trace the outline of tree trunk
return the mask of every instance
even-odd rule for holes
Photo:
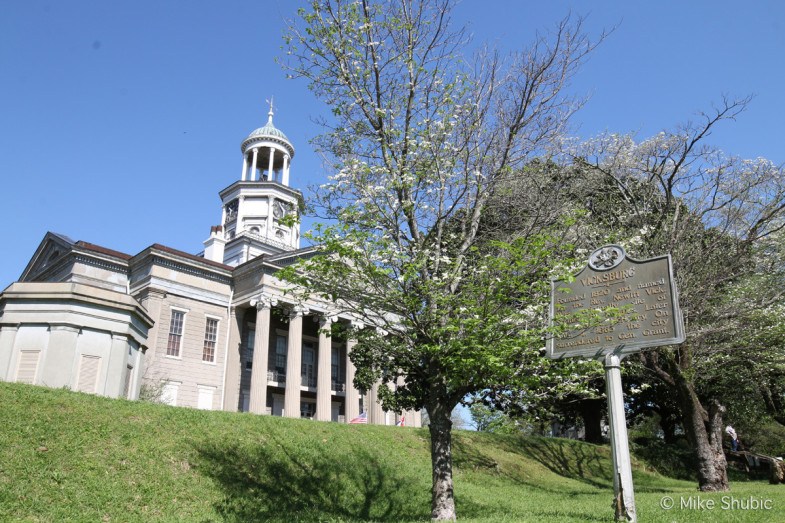
[[[716,402],[712,405],[708,414],[701,404],[699,399],[692,386],[679,371],[674,377],[676,384],[676,389],[683,416],[685,433],[697,457],[699,489],[703,491],[729,491],[727,472],[727,463],[722,448],[722,415],[725,409]]]
[[[598,444],[602,444],[603,440],[601,427],[602,413],[602,407],[605,402],[603,399],[585,399],[579,401],[578,407],[578,411],[583,423],[585,431],[585,441],[591,443]]]
[[[432,521],[456,521],[456,514],[453,489],[451,435],[452,424],[450,407],[440,404],[426,406],[430,421],[429,428],[431,439],[432,479]]]
[[[671,410],[666,408],[661,408],[657,410],[660,418],[659,425],[663,432],[663,437],[666,444],[675,444],[678,439],[676,435],[677,422],[676,421],[677,418]]]

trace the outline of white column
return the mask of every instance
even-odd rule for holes
[[[302,354],[302,330],[303,314],[309,310],[306,308],[297,306],[292,309],[290,314],[289,329],[287,349],[287,371],[285,387],[284,412],[285,417],[300,418],[300,397]]]
[[[238,410],[240,387],[242,358],[240,353],[242,349],[241,338],[241,325],[244,309],[240,309],[232,306],[227,318],[228,326],[225,360],[223,394],[223,410],[234,412]]]
[[[626,421],[623,400],[623,393],[620,372],[620,364],[621,358],[615,354],[606,354],[605,361],[606,381],[613,469],[614,475],[614,505],[616,521],[626,521],[634,523],[637,521],[633,487]]]
[[[404,420],[404,426],[412,426],[412,411],[404,410],[399,414],[396,413],[395,418],[395,422],[396,424],[401,421],[402,417]],[[405,379],[400,375],[396,380],[396,391],[401,388],[405,385]]]
[[[281,183],[285,186],[289,185],[289,154],[284,154],[283,160],[282,179]]]
[[[253,151],[252,165],[252,169],[249,178],[250,181],[255,181],[255,176],[257,169],[258,148],[254,148]]]
[[[334,320],[333,317],[326,316],[319,319],[319,329],[318,357],[317,376],[316,410],[315,417],[317,421],[331,421],[332,414],[331,403],[331,357],[332,345],[329,331]]]
[[[268,181],[273,181],[274,178],[273,165],[275,150],[273,147],[270,147],[270,154],[268,166]]]
[[[348,339],[346,345],[346,373],[345,396],[345,420],[347,423],[359,415],[359,391],[354,386],[354,380],[356,369],[349,357],[352,349],[356,345],[356,340],[352,339]]]
[[[268,358],[269,352],[270,326],[271,308],[277,301],[268,295],[261,295],[256,303],[257,314],[255,327],[254,348],[250,389],[249,412],[256,414],[266,414]]]
[[[243,161],[242,174],[241,181],[246,181],[247,172],[248,168],[248,159],[246,154],[244,152],[243,157]]]
[[[378,398],[378,389],[382,385],[378,382],[373,384],[372,388],[368,393],[368,404],[367,408],[368,416],[368,424],[386,425],[386,414],[382,408]]]

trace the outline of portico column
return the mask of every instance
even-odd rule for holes
[[[248,159],[246,154],[244,152],[243,157],[243,162],[242,175],[241,179],[242,181],[246,181],[248,166]]]
[[[369,397],[367,410],[368,414],[368,424],[386,425],[386,416],[378,399],[378,389],[381,384],[378,382],[373,384],[368,394]]]
[[[399,414],[395,413],[395,423],[396,425],[403,420],[403,426],[410,426],[412,422],[411,411],[404,410]],[[403,376],[398,376],[396,380],[396,391],[401,388],[405,387],[405,380]]]
[[[256,414],[266,414],[268,357],[269,351],[270,327],[271,307],[276,304],[276,299],[266,295],[261,295],[256,303],[257,314],[255,327],[254,348],[250,389],[249,412]]]
[[[273,169],[273,165],[275,150],[273,147],[270,147],[270,154],[268,166],[268,181],[273,181],[274,177]]]
[[[354,386],[354,380],[356,369],[349,356],[357,341],[351,338],[346,341],[346,369],[345,402],[345,420],[347,423],[359,415],[359,392]]]
[[[283,162],[283,167],[282,178],[281,183],[286,186],[290,185],[289,184],[289,155],[284,153]]]
[[[319,334],[318,355],[317,378],[316,411],[315,417],[317,421],[330,421],[332,417],[331,406],[331,338],[329,335],[329,330],[334,320],[333,317],[326,316],[319,319]]]
[[[290,314],[287,350],[287,372],[285,386],[284,413],[284,417],[300,418],[300,396],[301,376],[302,354],[302,329],[303,315],[309,309],[295,305]]]
[[[257,168],[258,148],[254,148],[253,151],[252,166],[252,170],[250,174],[250,181],[255,181],[255,176]]]

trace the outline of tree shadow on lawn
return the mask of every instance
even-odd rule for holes
[[[417,478],[405,477],[391,466],[381,462],[377,455],[358,449],[336,455],[333,449],[324,452],[304,451],[296,454],[276,439],[250,447],[208,442],[197,446],[198,459],[197,468],[202,474],[214,480],[223,490],[224,498],[215,507],[225,521],[262,521],[301,522],[335,520],[376,521],[429,520],[428,492],[418,487]]]
[[[613,479],[610,457],[602,458],[595,447],[577,443],[558,438],[526,438],[520,447],[507,449],[535,460],[558,475],[583,482],[598,488],[612,487]]]
[[[518,437],[510,437],[497,440],[503,450],[537,462],[558,476],[575,480],[596,488],[605,489],[612,489],[613,481],[611,459],[609,450],[580,442],[558,438]],[[551,490],[536,480],[528,479],[515,471],[503,470],[495,460],[482,452],[482,447],[476,443],[465,445],[458,436],[454,441],[456,453],[455,462],[457,466],[475,469],[484,469],[502,475],[515,482],[525,484],[543,490]],[[652,492],[667,492],[671,490],[652,484],[653,479],[650,475],[634,472],[636,485],[641,491]]]
[[[613,488],[612,461],[610,449],[600,447],[582,442],[559,438],[528,437],[519,439],[514,444],[512,440],[504,442],[505,450],[525,456],[537,461],[556,474],[602,489]],[[640,492],[670,492],[667,488],[651,484],[654,478],[650,475],[633,470],[634,484]]]
[[[613,483],[609,463],[602,460],[595,450],[572,444],[565,440],[555,439],[510,437],[497,439],[497,444],[505,451],[538,462],[557,475],[583,482],[595,487],[604,488]],[[466,443],[459,438],[454,438],[455,460],[456,466],[474,469],[484,469],[492,473],[500,474],[515,482],[542,488],[540,484],[526,480],[518,471],[509,471],[500,466],[494,459],[482,452],[482,446],[476,443]]]

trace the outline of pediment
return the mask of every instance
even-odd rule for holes
[[[50,232],[48,232],[35,252],[20,278],[20,281],[36,281],[49,269],[55,265],[73,250],[74,242],[65,236]]]

